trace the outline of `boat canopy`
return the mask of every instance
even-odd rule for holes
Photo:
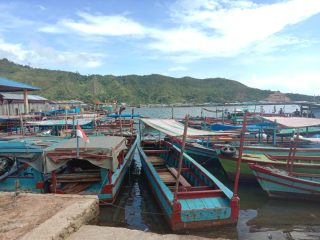
[[[264,119],[268,121],[274,122],[288,128],[299,128],[315,126],[320,126],[320,119],[314,118],[295,117],[261,117]]]
[[[50,173],[65,165],[67,162],[77,158],[76,156],[77,142],[76,138],[68,139],[63,139],[56,137],[37,137],[39,138],[19,139],[11,141],[0,141],[0,152],[2,157],[14,158],[31,166],[38,171],[44,173]],[[96,166],[114,171],[118,168],[118,156],[122,150],[126,150],[126,137],[110,136],[96,136],[89,138],[90,142],[86,143],[83,139],[79,138],[79,143],[80,155],[79,159],[88,161]]]
[[[77,125],[77,124],[81,126],[90,124],[94,119],[92,118],[85,118],[81,119],[76,119],[74,122],[73,119],[67,119],[67,122],[65,119],[55,120],[51,120],[33,121],[27,121],[26,124],[30,126],[40,126],[47,127],[56,126],[73,125]]]
[[[142,118],[141,121],[145,124],[155,129],[172,137],[182,136],[183,134],[184,128],[184,124],[180,123],[173,119],[150,119]],[[188,127],[187,132],[187,136],[209,136],[226,135],[230,135],[230,133],[226,132],[217,132],[201,130],[196,129]]]
[[[299,140],[306,141],[308,142],[317,144],[320,143],[320,138],[310,138],[304,137],[300,135],[299,138]]]
[[[117,157],[121,151],[127,149],[126,144],[126,138],[117,136],[99,136],[95,137],[90,137],[90,143],[86,143],[82,138],[79,138],[80,159],[86,160],[96,166],[114,171],[118,168],[118,161]],[[45,168],[46,172],[51,172],[66,164],[69,161],[75,158],[74,154],[76,150],[77,146],[77,138],[72,138],[62,143],[57,145],[53,148],[46,150],[45,155]]]

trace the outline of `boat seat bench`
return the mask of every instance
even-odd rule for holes
[[[167,172],[158,172],[158,174],[163,182],[164,183],[167,185],[174,185],[176,183],[176,179],[170,172],[166,171]]]
[[[175,185],[177,177],[177,170],[174,168],[166,168],[164,169],[160,169],[160,171],[157,171],[158,174],[163,182],[167,185]],[[189,189],[193,186],[181,175],[180,174],[179,182],[185,190],[185,189]]]
[[[180,176],[179,181],[182,186],[188,188],[192,187],[192,186],[180,173]],[[178,175],[178,171],[175,168],[169,167],[168,168],[169,171],[176,179]]]
[[[153,166],[155,166],[164,165],[165,163],[165,159],[162,158],[162,157],[155,155],[151,155],[147,157],[149,158],[148,159]]]

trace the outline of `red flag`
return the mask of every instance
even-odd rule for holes
[[[89,143],[89,139],[83,130],[78,124],[77,127],[76,133],[77,137],[83,138],[85,142]]]

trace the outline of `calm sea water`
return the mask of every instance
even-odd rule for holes
[[[278,106],[270,105],[266,105],[262,106],[258,105],[256,106],[237,106],[215,107],[176,107],[172,108],[170,107],[148,108],[142,107],[144,108],[134,108],[134,112],[143,116],[143,117],[160,118],[171,118],[173,114],[174,118],[184,118],[188,113],[192,116],[203,116],[212,117],[221,116],[221,111],[228,110],[226,111],[233,112],[236,110],[241,110],[246,109],[252,112],[260,112],[262,108],[265,113],[272,113],[275,109],[278,113],[281,107],[285,113],[292,113],[299,107],[295,105]],[[125,112],[131,114],[132,108],[127,108]],[[214,112],[205,111],[205,109],[207,109]]]
[[[239,187],[239,193],[241,204],[241,208],[239,220],[237,226],[233,226],[213,228],[200,231],[185,232],[182,234],[189,234],[203,237],[216,238],[261,240],[259,239],[293,240],[291,239],[316,240],[320,240],[320,206],[319,202],[271,199],[263,192],[258,184],[241,183]],[[118,226],[145,231],[149,231],[164,234],[172,233],[168,227],[161,212],[154,199],[143,175],[140,170],[141,166],[139,156],[135,154],[135,160],[123,186],[114,207],[102,207],[100,217],[100,225]],[[163,117],[171,117],[172,112],[171,108],[138,108],[135,112],[144,116],[165,118]],[[181,118],[189,113],[193,116],[201,116],[201,108],[191,107],[193,108],[184,107],[182,108],[174,108],[174,116]],[[207,165],[206,168],[232,189],[232,183],[227,180],[222,172],[218,167]],[[273,106],[264,106],[266,112],[273,110]],[[293,112],[297,106],[285,107]],[[215,113],[206,113],[205,116],[215,116]],[[132,112],[128,108],[127,113]]]

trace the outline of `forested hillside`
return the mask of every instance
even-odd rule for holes
[[[221,78],[197,79],[189,77],[179,78],[174,78],[155,74],[143,76],[131,75],[124,76],[100,75],[93,75],[87,76],[76,73],[61,71],[33,68],[16,64],[3,58],[0,62],[0,76],[37,86],[41,88],[39,94],[51,100],[68,99],[77,99],[89,102],[96,100],[105,101],[110,101],[116,99],[122,102],[137,104],[144,103],[199,103],[210,102],[221,103],[225,102],[263,100],[272,92],[248,87],[236,81]],[[313,100],[312,96],[301,95],[297,94],[287,94],[293,100]]]

